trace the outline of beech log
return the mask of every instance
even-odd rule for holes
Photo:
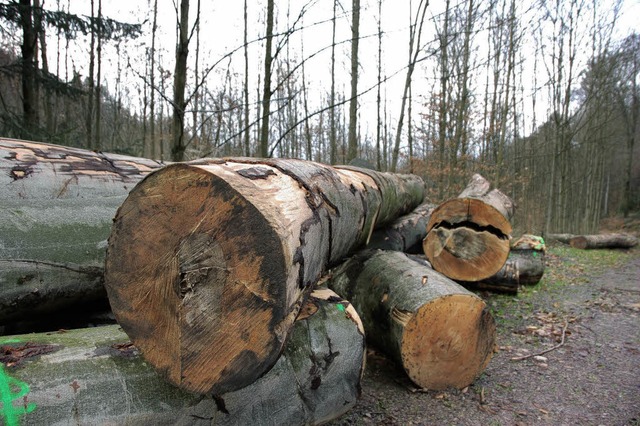
[[[390,251],[366,250],[356,254],[332,271],[327,282],[329,287],[352,303],[363,321],[368,342],[372,343],[402,366],[411,380],[421,388],[430,389],[463,388],[472,383],[477,376],[483,372],[494,351],[496,336],[495,322],[484,301],[455,282],[434,270],[412,260],[404,253]]]
[[[638,244],[638,239],[634,235],[618,233],[616,234],[581,235],[570,238],[569,244],[574,248],[585,249],[621,248],[624,249],[632,248]]]
[[[363,169],[341,169],[302,160],[234,158],[174,164],[150,174],[134,188],[118,211],[110,238],[106,257],[105,284],[113,311],[119,323],[148,361],[177,386],[192,392],[221,394],[247,386],[274,365],[302,303],[326,269],[366,242],[375,225],[382,225],[413,209],[424,200],[424,183],[417,176],[379,173]]]
[[[369,249],[376,249],[398,251],[409,253],[422,253],[422,242],[426,236],[426,228],[435,205],[430,203],[423,203],[410,213],[400,217],[388,225],[373,232],[370,240],[366,247]]]
[[[117,325],[59,332],[0,337],[0,380],[9,385],[9,395],[1,395],[16,402],[9,408],[0,406],[0,423],[45,425],[64,424],[172,425],[176,424],[237,425],[285,425],[320,424],[338,417],[355,405],[359,392],[365,353],[362,325],[353,307],[328,290],[320,290],[312,294],[295,323],[283,352],[271,370],[245,388],[222,395],[199,396],[180,389],[168,383],[146,362]]]
[[[116,211],[129,192],[149,171],[159,168],[162,164],[149,160],[34,142],[0,138],[0,246],[0,325],[37,316],[106,298],[102,275],[107,240]]]
[[[514,205],[512,200],[497,189],[490,190],[490,183],[479,174],[475,174],[467,187],[457,198],[451,199],[440,205],[432,212],[427,228],[428,233],[423,243],[424,252],[434,269],[455,280],[468,281],[480,281],[497,273],[504,264],[509,254],[509,240],[512,229],[510,220],[514,212]]]
[[[569,244],[571,239],[575,237],[577,235],[566,233],[563,233],[559,234],[549,234],[545,235],[546,240],[549,241],[558,241],[565,244]]]

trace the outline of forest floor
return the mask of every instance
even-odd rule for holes
[[[525,288],[516,296],[480,293],[491,309],[497,324],[497,349],[483,374],[464,390],[424,391],[415,388],[401,369],[378,352],[369,350],[361,397],[355,408],[329,424],[333,426],[356,425],[640,425],[640,246],[630,250],[579,250],[560,245],[553,245],[547,250],[545,276],[536,286]],[[550,349],[540,357],[533,356]],[[513,360],[530,355],[527,359]]]

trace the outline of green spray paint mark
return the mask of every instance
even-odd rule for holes
[[[345,311],[345,308],[343,304],[340,303],[336,304],[336,305],[338,309],[339,310],[343,312]]]
[[[29,413],[35,410],[37,404],[31,403],[26,403],[21,407],[15,407],[13,401],[24,397],[31,391],[27,384],[9,376],[5,371],[3,366],[0,363],[0,402],[2,405],[0,408],[0,418],[3,418],[6,426],[18,426],[20,418],[23,414]]]
[[[14,338],[7,338],[9,339],[1,340],[0,339],[0,344],[18,343],[22,342],[21,341],[20,339]]]

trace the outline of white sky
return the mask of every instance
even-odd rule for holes
[[[304,36],[304,57],[326,49],[313,57],[305,66],[306,78],[312,91],[310,100],[312,110],[320,106],[330,89],[330,59],[332,0],[291,0],[289,24],[287,20],[287,1],[276,1],[276,31],[289,28],[302,7],[308,7],[309,11],[301,24],[308,28],[293,35],[290,50],[292,57],[299,54],[300,39]],[[392,120],[399,115],[399,104],[405,77],[404,67],[408,60],[409,0],[386,0],[383,4],[383,74],[394,75],[383,88],[389,100],[389,113]],[[226,53],[241,46],[243,42],[243,0],[203,1],[201,14],[202,24],[201,70],[216,62]],[[119,58],[123,68],[128,60],[140,75],[144,72],[144,48],[150,46],[150,24],[152,17],[148,12],[154,0],[103,0],[103,14],[113,19],[132,23],[147,20],[142,38],[127,44],[118,58],[112,45],[104,47],[105,69],[103,73],[112,92]],[[361,0],[361,15],[360,70],[359,91],[374,86],[377,76],[377,0]],[[176,16],[174,3],[180,0],[158,0],[159,10],[158,52],[161,57],[159,65],[173,72]],[[618,39],[638,28],[636,22],[640,12],[640,0],[626,0],[616,30]],[[265,25],[266,1],[249,1],[249,41],[264,35]],[[336,50],[337,65],[335,70],[339,80],[338,90],[348,97],[350,73],[349,55],[350,47],[348,41]],[[431,92],[434,76],[432,67],[421,66],[416,69],[413,89],[414,97]],[[263,43],[251,43],[249,75],[251,83],[256,85],[263,66],[262,57]],[[339,10],[337,41],[350,40],[351,1],[342,0],[343,10]],[[361,122],[375,122],[375,103],[376,89],[360,98]],[[136,75],[128,71],[121,77],[130,88],[130,98],[135,106],[140,80]],[[206,82],[213,88],[223,81],[229,61],[219,63]],[[237,81],[241,83],[244,66],[242,49],[233,55],[231,65],[238,73]],[[71,12],[89,15],[90,1],[71,1]],[[426,16],[428,20],[443,10],[445,2],[432,0]],[[74,57],[74,64],[81,72],[88,62],[86,52],[78,52]],[[434,38],[433,22],[427,21],[422,39],[423,43]],[[476,86],[484,89],[484,76],[476,74]],[[191,24],[195,15],[197,0],[191,0]],[[531,62],[524,67],[525,72],[532,72],[532,55],[524,59]],[[195,55],[195,35],[190,48],[191,62]],[[52,0],[45,0],[45,7],[56,8]],[[524,78],[525,84],[534,81],[529,73]],[[599,7],[605,8],[610,2],[600,1]],[[541,108],[545,107],[542,99],[537,100]],[[486,39],[485,33],[477,35],[482,40]],[[538,115],[538,123],[543,117],[542,110]],[[416,103],[413,109],[419,112],[420,106]],[[413,8],[417,7],[418,0],[413,0]],[[458,4],[458,0],[452,0],[452,5]],[[255,97],[255,88],[251,93]]]

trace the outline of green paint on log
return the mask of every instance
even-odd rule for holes
[[[4,420],[5,426],[16,426],[20,424],[20,417],[35,410],[36,406],[34,403],[27,403],[26,397],[30,391],[28,384],[14,378],[10,376],[5,372],[4,367],[0,364],[0,401],[2,404],[0,415]],[[16,408],[12,402],[24,398],[24,405]]]

